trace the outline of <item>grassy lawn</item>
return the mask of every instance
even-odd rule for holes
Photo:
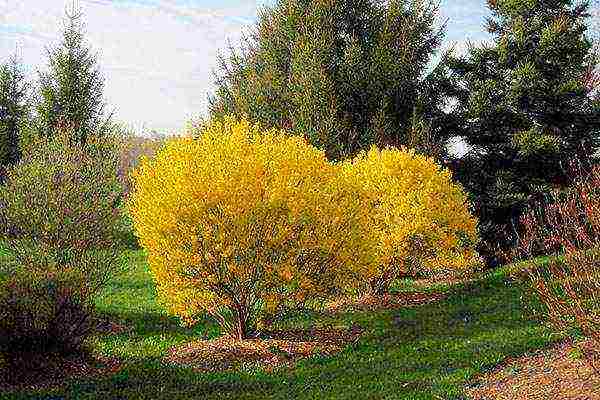
[[[4,260],[5,262],[9,255],[7,250],[2,241],[0,241],[0,274],[2,274],[6,272],[6,271],[3,265],[3,262]]]
[[[464,385],[476,373],[486,371],[507,357],[516,355],[548,345],[551,340],[549,333],[537,323],[524,318],[520,301],[521,289],[508,281],[502,272],[496,272],[477,282],[454,287],[438,287],[450,296],[444,301],[411,308],[373,312],[353,312],[333,316],[310,312],[297,313],[279,324],[300,326],[321,325],[347,325],[357,323],[367,330],[357,344],[330,358],[314,358],[300,362],[295,368],[268,373],[259,370],[213,373],[198,373],[190,369],[165,366],[159,361],[169,347],[189,340],[218,336],[218,329],[209,323],[201,324],[193,329],[180,328],[176,319],[168,317],[157,303],[151,277],[143,253],[131,251],[130,267],[113,281],[98,300],[98,306],[102,314],[133,328],[129,333],[107,335],[96,338],[93,345],[98,352],[120,357],[126,366],[115,375],[68,382],[64,388],[50,392],[13,394],[8,398],[139,399],[318,399],[461,399]],[[402,291],[411,290],[409,283],[403,282]]]
[[[1,240],[0,242],[0,257],[4,257],[8,254],[6,249]]]

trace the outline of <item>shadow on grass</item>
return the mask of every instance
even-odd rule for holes
[[[283,369],[270,374],[255,370],[217,373],[200,373],[189,369],[164,365],[157,356],[171,343],[199,338],[214,325],[209,324],[191,329],[181,328],[175,319],[152,313],[120,313],[114,316],[135,323],[135,332],[128,336],[116,336],[124,341],[149,340],[162,337],[164,341],[158,350],[129,355],[122,370],[114,376],[72,382],[63,390],[48,394],[80,399],[273,399],[363,399],[463,399],[462,388],[476,374],[491,368],[506,358],[548,345],[551,341],[547,331],[534,321],[524,318],[520,301],[521,289],[502,278],[493,276],[485,281],[466,285],[450,291],[448,298],[442,302],[404,309],[369,312],[345,313],[335,316],[306,311],[279,322],[283,325],[306,326],[314,324],[358,324],[368,330],[359,342],[333,357],[317,357],[299,362],[293,369]]]
[[[182,326],[178,318],[159,312],[149,312],[135,311],[115,312],[106,311],[97,315],[102,320],[111,321],[123,326],[127,334],[133,337],[138,336],[159,335],[163,336],[176,335],[180,335],[194,337],[217,337],[220,333],[220,328],[213,320],[208,317],[199,320],[194,326],[190,327]]]

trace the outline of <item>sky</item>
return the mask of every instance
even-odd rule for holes
[[[213,89],[213,72],[217,65],[217,57],[220,52],[226,52],[229,43],[235,45],[256,20],[257,8],[274,4],[273,0],[75,0],[83,12],[88,41],[92,49],[98,53],[101,69],[106,79],[105,88],[106,101],[116,120],[123,122],[138,132],[147,133],[153,130],[169,134],[181,132],[187,120],[206,115],[209,94]],[[16,52],[24,64],[32,86],[37,78],[37,71],[45,71],[47,63],[46,47],[59,44],[65,7],[72,4],[73,0],[0,0],[0,63]],[[448,19],[445,47],[452,45],[460,51],[466,47],[466,43],[487,40],[482,26],[488,13],[484,0],[441,0],[441,19]],[[592,0],[599,9],[600,0]]]

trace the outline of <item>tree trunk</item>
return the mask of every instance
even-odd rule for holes
[[[248,315],[247,311],[244,306],[240,305],[236,305],[234,311],[234,319],[233,323],[234,331],[232,333],[235,338],[241,341],[249,338],[249,333],[250,335],[248,324]]]
[[[371,281],[370,284],[371,294],[375,296],[382,296],[389,292],[389,283],[387,279],[379,277],[381,278],[376,278]]]

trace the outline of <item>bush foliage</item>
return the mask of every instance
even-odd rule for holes
[[[33,351],[72,350],[80,346],[92,329],[93,296],[102,286],[118,264],[119,256],[116,240],[118,234],[120,185],[116,174],[118,164],[112,143],[107,140],[90,140],[86,146],[71,143],[70,135],[65,134],[50,139],[41,137],[23,157],[21,161],[8,171],[5,184],[0,187],[0,238],[8,255],[0,258],[0,352],[23,350]]]
[[[428,159],[399,151],[371,152],[356,159],[354,163],[334,164],[328,162],[324,154],[300,138],[274,130],[264,132],[257,126],[228,119],[207,124],[199,136],[171,139],[153,160],[144,160],[134,175],[135,182],[130,208],[142,246],[147,249],[160,296],[171,312],[190,322],[203,311],[216,318],[226,330],[240,337],[246,337],[267,314],[287,304],[297,305],[309,300],[324,299],[341,292],[360,289],[382,277],[386,284],[407,268],[408,258],[419,259],[422,268],[463,268],[474,255],[468,244],[476,240],[474,220],[468,215],[462,191],[451,183],[450,176]],[[415,245],[423,247],[419,257],[415,257]],[[387,263],[383,269],[377,265],[382,261]],[[457,214],[447,217],[448,209]],[[404,245],[410,237],[411,246]]]
[[[106,271],[114,267],[115,259],[107,252],[88,251],[83,253],[54,251],[43,249],[30,243],[20,243],[18,250],[13,246],[14,253],[0,261],[0,350],[12,353],[18,352],[53,351],[67,352],[79,349],[85,339],[93,330],[93,307],[92,298],[106,278]]]
[[[204,311],[216,318],[225,329],[240,337],[247,336],[264,315],[289,302],[297,304],[310,299],[321,298],[347,288],[354,272],[348,265],[365,265],[360,259],[364,252],[354,250],[362,247],[359,224],[354,222],[360,206],[354,195],[338,185],[336,168],[327,162],[323,153],[307,144],[303,139],[275,131],[264,132],[249,123],[228,120],[207,125],[199,138],[185,137],[170,140],[152,161],[145,159],[134,175],[135,183],[131,201],[131,211],[142,246],[147,249],[160,296],[171,311],[189,321],[200,312]]]
[[[378,292],[386,291],[394,280],[403,277],[414,277],[434,273],[447,275],[472,270],[480,261],[473,248],[477,242],[477,222],[469,212],[466,196],[461,187],[453,182],[449,171],[440,167],[431,159],[407,150],[373,148],[368,152],[363,152],[350,162],[344,164],[345,173],[353,178],[363,205],[363,223],[372,237],[370,241],[377,244],[372,248],[374,266],[367,277],[371,282],[372,289]]]
[[[117,176],[118,159],[111,139],[96,139],[84,146],[73,144],[66,133],[55,138],[39,138],[23,157],[22,161],[8,172],[5,185],[0,187],[0,218],[2,222],[0,226],[5,236],[16,239],[25,238],[56,248],[67,248],[72,247],[85,249],[111,246],[117,236],[116,228],[120,217],[118,210],[122,189]]]
[[[590,173],[578,179],[568,191],[554,193],[549,203],[530,208],[522,218],[521,222],[525,226],[525,230],[519,241],[518,251],[522,257],[529,258],[541,253],[554,255],[548,261],[539,265],[531,265],[525,271],[530,282],[535,297],[540,301],[542,314],[556,328],[566,331],[570,331],[575,328],[595,342],[595,348],[600,350],[600,196],[600,167],[596,166]],[[596,350],[586,358],[598,373],[600,371],[600,351]]]

